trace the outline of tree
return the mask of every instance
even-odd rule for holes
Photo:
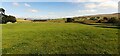
[[[8,15],[10,16],[5,15],[1,15],[3,16],[1,20],[3,24],[7,24],[5,23],[10,22],[15,23],[16,22],[16,18],[14,16]]]
[[[90,20],[96,20],[96,18],[95,17],[91,17]]]
[[[104,17],[103,20],[108,20],[108,18],[106,17]]]
[[[1,14],[5,14],[5,10],[2,8],[0,8],[0,12]]]
[[[14,16],[8,15],[10,16],[5,15],[5,10],[2,8],[0,8],[0,23],[7,24],[5,23],[10,22],[15,23],[16,22],[16,18]]]
[[[116,17],[111,17],[108,21],[108,23],[117,23],[117,21]]]
[[[7,22],[10,22],[15,23],[16,22],[16,18],[13,16],[9,15],[8,17],[7,15]]]

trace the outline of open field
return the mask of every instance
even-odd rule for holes
[[[118,48],[117,50],[118,44],[118,28],[111,28],[99,27],[91,25],[88,25],[76,23],[31,23],[27,22],[29,23],[22,23],[8,24],[4,24],[3,27],[2,35],[3,35],[2,43],[3,49],[3,54],[36,54],[118,54]]]

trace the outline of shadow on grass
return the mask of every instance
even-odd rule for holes
[[[78,22],[74,22],[77,23],[89,25],[103,25],[103,23],[90,23]]]
[[[120,27],[118,26],[94,26],[96,27],[107,28],[109,28],[120,29]]]
[[[120,29],[120,26],[108,23],[81,23],[79,24],[91,25],[95,27],[105,28],[109,28]]]

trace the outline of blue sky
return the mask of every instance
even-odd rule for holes
[[[13,15],[17,17],[33,18],[52,18],[67,17],[79,16],[88,15],[100,14],[109,13],[117,13],[118,8],[116,7],[118,7],[117,4],[119,2],[115,1],[111,1],[113,0],[107,2],[101,1],[103,2],[84,2],[86,1],[82,2],[78,1],[79,2],[74,1],[76,2],[2,2],[2,6],[1,7],[5,8],[6,12],[6,14],[11,15]]]

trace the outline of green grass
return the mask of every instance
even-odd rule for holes
[[[3,30],[2,32],[3,36],[2,40],[3,54],[36,54],[118,54],[118,48],[117,50],[118,44],[118,29],[112,28],[108,28],[96,27],[89,25],[80,24],[76,23],[17,23],[13,24],[9,24],[3,25]]]

